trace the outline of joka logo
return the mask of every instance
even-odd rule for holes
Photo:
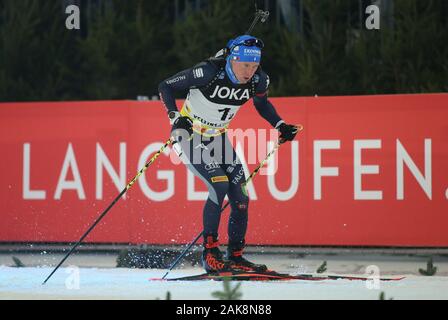
[[[250,96],[249,89],[245,89],[245,90],[232,88],[232,89],[225,87],[216,86],[216,87],[213,93],[210,97],[210,98],[214,98],[217,96],[222,99],[229,99],[236,100],[240,101],[244,99],[250,99]]]

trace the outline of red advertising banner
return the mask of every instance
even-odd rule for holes
[[[406,95],[306,98],[273,98],[272,102],[285,122],[304,125],[296,141],[280,146],[274,161],[254,179],[248,188],[250,198],[248,240],[249,244],[280,245],[383,246],[447,247],[448,241],[448,94]],[[0,103],[0,242],[75,242],[169,137],[169,123],[161,102],[113,101],[84,102]],[[188,171],[169,147],[112,209],[85,241],[94,243],[177,244],[189,242],[202,228],[202,210],[207,194],[206,186]],[[230,135],[248,173],[254,169],[272,147],[278,135],[257,113],[252,104],[248,103],[240,110],[232,123]],[[222,215],[220,232],[221,240],[226,241],[228,210]]]

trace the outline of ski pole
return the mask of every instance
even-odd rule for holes
[[[84,239],[94,228],[101,220],[107,213],[116,203],[132,186],[136,181],[146,170],[160,155],[169,145],[173,143],[173,140],[170,138],[159,150],[145,165],[137,174],[127,185],[97,219],[89,228],[83,235],[80,239],[71,249],[66,255],[59,263],[45,280],[42,284],[43,286],[51,277],[65,261],[70,255],[81,243]]]
[[[277,151],[281,144],[282,144],[286,141],[283,140],[279,140],[274,148],[268,154],[264,160],[262,160],[258,167],[254,170],[243,185],[243,188],[251,181],[264,165],[269,158]],[[170,271],[175,268],[180,261],[186,254],[190,249],[199,239],[202,236],[203,232],[202,230],[194,239],[184,250],[172,264],[169,269],[162,278],[162,281],[168,275]],[[225,206],[221,209],[220,214],[227,208],[230,203],[230,201],[228,201]],[[303,130],[303,126],[302,125],[298,125],[298,129],[299,131]]]

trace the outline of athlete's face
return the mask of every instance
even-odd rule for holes
[[[259,63],[255,62],[245,62],[231,61],[231,64],[233,72],[240,83],[246,83],[252,78],[259,66]]]

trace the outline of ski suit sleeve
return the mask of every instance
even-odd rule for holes
[[[160,98],[166,108],[167,112],[174,111],[178,111],[175,101],[175,91],[183,91],[192,88],[201,87],[207,85],[213,78],[217,72],[216,67],[209,62],[203,62],[195,66],[180,72],[165,80],[159,84],[158,89]]]
[[[259,114],[275,128],[285,122],[281,118],[276,111],[274,106],[272,104],[268,99],[269,77],[265,72],[261,71],[259,74],[259,81],[253,99],[255,107]]]

